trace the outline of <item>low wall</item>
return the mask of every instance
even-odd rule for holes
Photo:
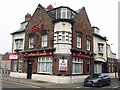
[[[84,80],[88,75],[84,75],[72,76],[59,76],[47,75],[33,74],[32,75],[32,80],[41,81],[51,82],[54,83],[65,84],[72,83],[83,82]],[[21,78],[22,78],[26,79],[26,75],[28,74],[24,73],[12,72],[10,73],[10,77]],[[109,74],[111,78],[115,78],[115,73],[109,73]]]

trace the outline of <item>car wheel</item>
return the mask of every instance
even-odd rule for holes
[[[100,80],[98,84],[101,89],[102,85],[102,84]]]

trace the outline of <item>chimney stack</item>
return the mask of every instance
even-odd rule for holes
[[[25,21],[29,21],[31,17],[31,14],[27,13],[25,16]]]
[[[49,10],[53,9],[53,5],[49,4],[49,6],[47,6],[47,10]]]

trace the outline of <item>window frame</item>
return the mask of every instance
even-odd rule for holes
[[[41,47],[47,47],[48,41],[48,35],[46,34],[41,36],[42,38],[41,43]]]
[[[29,48],[34,48],[34,37],[29,37]]]
[[[91,49],[91,40],[87,39],[86,44],[86,50],[90,51]]]
[[[23,49],[23,39],[19,40],[15,40],[16,49]]]
[[[82,42],[82,37],[77,35],[77,48],[81,48]]]
[[[67,14],[67,8],[61,8],[61,19],[67,19],[68,17],[67,18],[68,14],[67,16],[68,12]],[[63,12],[64,14],[66,16],[63,16]]]
[[[79,58],[75,58],[75,56],[72,61],[72,74],[82,74],[83,72],[83,59]],[[79,72],[76,72],[75,68],[76,70],[76,68],[79,69]],[[78,66],[79,63],[79,68],[75,67],[76,64]],[[80,69],[80,67],[81,67],[81,68]]]
[[[37,73],[46,73],[46,74],[52,74],[52,66],[53,65],[52,62],[53,62],[53,58],[51,56],[47,56],[47,57],[38,57],[38,66],[37,66]],[[42,69],[44,68],[45,71],[43,72],[43,70]],[[46,66],[46,67],[42,67],[42,64],[43,66]],[[47,67],[50,67],[50,68]],[[48,71],[49,68],[49,71]],[[49,66],[48,66],[49,65]],[[42,68],[41,67],[42,67]]]

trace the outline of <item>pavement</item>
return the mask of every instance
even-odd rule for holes
[[[79,88],[83,86],[83,82],[79,83],[75,83],[65,84],[57,84],[49,82],[39,81],[34,80],[30,79],[25,79],[19,78],[9,77],[9,75],[4,75],[6,74],[2,75],[2,80],[8,81],[15,82],[23,84],[26,84],[31,86],[35,86],[39,88]]]

